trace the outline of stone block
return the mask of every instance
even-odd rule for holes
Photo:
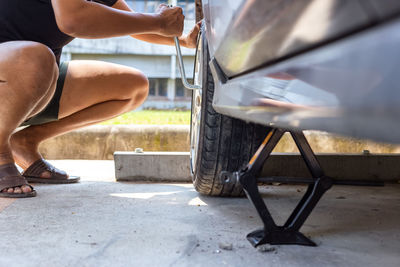
[[[115,170],[116,181],[152,181],[185,182],[191,182],[191,176],[189,162],[189,152],[145,152],[141,153],[129,152],[114,152]]]

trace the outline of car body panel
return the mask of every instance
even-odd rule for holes
[[[366,26],[373,23],[377,18],[376,12],[371,12],[372,8],[365,8],[362,1],[334,0],[253,0],[249,1],[207,0],[206,9],[210,12],[205,16],[210,18],[209,38],[212,48],[212,53],[227,76],[231,77],[275,60],[310,48]]]
[[[387,19],[388,17],[395,16],[398,14],[400,7],[400,1],[396,0],[362,0],[363,2],[366,6],[366,8],[368,8],[378,17],[376,18],[380,20],[384,19]]]
[[[308,130],[322,130],[352,136],[394,143],[400,143],[400,74],[400,53],[398,48],[400,43],[400,1],[388,0],[363,0],[357,1],[333,0],[202,0],[206,27],[206,35],[212,60],[210,64],[215,82],[213,106],[220,113],[248,121],[281,128]],[[259,18],[266,8],[276,5],[269,15]],[[248,11],[249,7],[257,7],[255,13]]]
[[[400,114],[400,18],[375,27],[334,42],[297,56],[222,83],[217,77],[217,69],[214,65],[215,90],[213,106],[218,112],[245,120],[272,126],[294,129],[314,129],[338,133],[356,137],[364,137],[387,142],[400,142],[400,126],[399,122]]]
[[[209,45],[209,50],[211,55],[214,55],[216,50],[219,46],[223,38],[231,20],[234,15],[242,4],[243,0],[223,0],[219,1],[211,0],[202,0],[204,20],[205,20],[207,31],[206,30],[207,38]]]

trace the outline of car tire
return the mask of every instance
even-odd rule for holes
[[[213,196],[219,196],[236,197],[244,195],[242,188],[239,184],[233,186],[220,183],[219,175],[221,171],[238,171],[248,163],[265,137],[271,129],[267,127],[251,123],[247,123],[241,120],[229,117],[216,112],[212,106],[214,91],[214,84],[213,79],[208,62],[210,59],[207,42],[204,34],[200,34],[199,43],[196,54],[195,73],[194,78],[195,84],[202,85],[202,90],[193,91],[192,100],[191,135],[191,151],[190,155],[192,176],[195,189],[202,194]]]

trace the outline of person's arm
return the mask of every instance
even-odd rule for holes
[[[132,34],[131,36],[136,39],[137,39],[151,43],[167,45],[174,45],[174,41],[173,38],[156,34]],[[202,22],[198,22],[192,30],[188,34],[179,36],[179,40],[181,45],[188,48],[195,48],[196,44],[197,36]],[[125,11],[134,12],[128,5],[124,0],[119,0],[111,7],[121,10]]]
[[[82,38],[103,38],[128,35],[137,34],[153,34],[165,36],[181,36],[183,29],[183,23],[184,17],[182,13],[182,9],[178,7],[170,8],[165,5],[161,7],[158,13],[150,14],[143,14],[120,10],[97,3],[84,0],[51,0],[54,11],[57,24],[60,30],[69,35]]]

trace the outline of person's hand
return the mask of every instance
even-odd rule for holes
[[[182,46],[189,48],[196,48],[197,44],[197,38],[201,27],[202,21],[199,21],[191,30],[189,33],[180,37],[179,36],[179,40],[182,44]]]
[[[171,37],[180,36],[182,35],[182,33],[184,25],[184,18],[185,18],[183,14],[182,8],[178,7],[170,7],[164,4],[161,4],[157,9],[156,13],[158,13],[160,20],[161,24],[160,31],[160,35]]]

